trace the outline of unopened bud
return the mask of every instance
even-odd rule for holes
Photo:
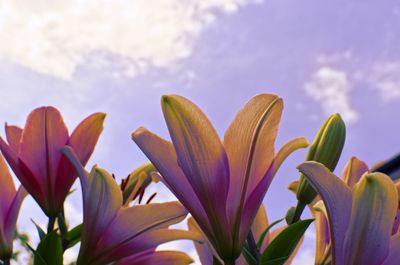
[[[329,117],[320,129],[313,142],[306,157],[306,161],[314,161],[324,164],[331,172],[335,169],[343,149],[346,132],[345,125],[339,114],[334,114]],[[306,204],[310,203],[316,198],[317,193],[310,185],[303,174],[300,177],[299,184],[296,195],[299,202]]]

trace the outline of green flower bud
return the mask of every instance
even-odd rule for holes
[[[346,132],[345,125],[339,114],[334,114],[329,117],[321,127],[312,144],[306,157],[306,161],[314,161],[319,162],[326,166],[329,170],[333,171],[337,164],[343,149]],[[311,203],[317,195],[316,191],[312,188],[304,176],[305,175],[301,175],[300,178],[297,191],[297,198],[300,203],[307,204]]]

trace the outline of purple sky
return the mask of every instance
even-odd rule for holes
[[[0,108],[0,121],[23,125],[26,116],[33,108],[43,105],[55,105],[63,113],[70,130],[82,119],[92,112],[101,111],[108,113],[104,133],[89,164],[96,163],[119,176],[124,176],[146,160],[130,138],[131,132],[142,125],[159,134],[168,137],[159,102],[162,94],[174,93],[184,95],[199,105],[211,119],[221,136],[238,110],[249,98],[258,93],[275,93],[284,98],[285,108],[276,147],[297,136],[306,136],[310,142],[321,124],[331,113],[340,112],[346,121],[348,134],[344,152],[338,167],[339,174],[350,156],[354,155],[371,165],[400,151],[398,133],[400,126],[395,120],[400,112],[400,4],[396,1],[328,1],[308,0],[304,1],[274,0],[257,1],[235,0],[193,1],[173,0],[169,5],[157,0],[132,3],[122,0],[109,7],[104,0],[95,6],[74,1],[61,7],[44,0],[32,5],[22,1],[0,1],[0,85],[0,91],[3,99]],[[283,216],[287,208],[295,204],[295,197],[285,187],[299,176],[295,168],[305,157],[305,151],[299,151],[288,159],[274,181],[265,201],[271,221]],[[313,250],[313,235],[309,234],[296,264],[305,264]],[[73,196],[70,204],[79,209],[80,199],[78,194]],[[44,219],[36,211],[22,214],[23,219],[37,214],[37,219]],[[22,226],[32,230],[34,226],[29,223]]]

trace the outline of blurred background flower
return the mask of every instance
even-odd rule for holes
[[[147,160],[130,138],[131,132],[142,125],[164,137],[168,136],[159,105],[161,94],[180,94],[197,103],[206,113],[221,136],[241,105],[257,93],[276,93],[284,99],[285,105],[277,147],[298,135],[304,135],[311,141],[322,123],[331,114],[339,112],[347,124],[347,138],[342,157],[337,168],[341,169],[352,154],[371,165],[398,152],[398,123],[392,121],[400,111],[400,52],[400,4],[395,0],[372,1],[343,0],[327,2],[315,0],[298,1],[290,0],[138,0],[98,1],[0,0],[0,92],[3,100],[0,106],[0,122],[24,125],[27,114],[34,108],[44,105],[54,105],[62,112],[66,122],[72,129],[86,115],[99,111],[109,113],[103,134],[89,163],[88,168],[95,163],[115,174],[118,181]],[[269,219],[273,221],[283,216],[288,208],[296,203],[294,195],[283,188],[299,176],[295,167],[307,156],[305,150],[292,155],[278,173],[266,197]],[[19,222],[20,230],[36,236],[35,226],[29,221],[31,217],[44,227],[46,219],[31,198],[27,198],[22,208]],[[311,264],[314,257],[314,234],[311,228],[293,264]],[[80,194],[76,191],[69,198],[65,208],[72,224],[78,224],[82,219]],[[172,195],[159,183],[148,188],[159,192],[153,201],[158,202],[173,199]],[[195,255],[192,242],[175,242],[165,248],[184,249]],[[67,250],[66,257],[76,257],[76,249]]]

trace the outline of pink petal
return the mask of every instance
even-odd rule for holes
[[[371,173],[364,175],[358,183],[354,186],[351,217],[344,243],[340,242],[344,247],[345,264],[355,264],[372,265],[381,264],[385,259],[389,252],[391,234],[394,220],[396,214],[398,203],[398,198],[397,191],[391,179],[383,173]]]
[[[369,168],[368,167],[364,162],[360,160],[355,157],[351,157],[344,170],[342,174],[342,178],[347,185],[351,188],[356,184],[364,173],[369,172]]]
[[[22,134],[19,157],[34,175],[42,187],[45,187],[46,195],[46,201],[49,207],[45,210],[49,215],[58,214],[60,202],[54,200],[54,196],[56,181],[56,176],[61,156],[60,150],[66,143],[68,139],[68,131],[58,110],[52,107],[43,107],[33,110],[29,115],[24,129]],[[26,187],[31,194],[29,187]],[[46,206],[41,205],[42,208]]]
[[[19,153],[19,149],[22,133],[22,129],[16,126],[10,126],[6,124],[5,127],[5,129],[7,141],[11,149],[15,151],[14,152],[18,154]]]
[[[126,258],[115,263],[115,265],[153,265],[157,264],[174,265],[186,265],[194,262],[187,254],[181,252],[173,251],[149,251],[143,252]]]
[[[181,239],[192,240],[198,240],[200,239],[198,234],[182,230],[168,229],[156,229],[144,233],[127,241],[115,248],[110,251],[104,252],[105,254],[100,258],[96,260],[97,264],[107,264],[113,261],[138,253],[145,251],[151,250],[155,250],[159,245],[172,241]]]
[[[158,203],[143,205],[139,205],[127,208],[120,209],[117,216],[104,232],[97,245],[99,250],[102,251],[115,247],[138,236],[143,233],[156,228],[166,228],[170,225],[178,223],[182,221],[186,217],[187,213],[186,209],[178,202],[169,202],[165,203]]]
[[[400,250],[399,252],[400,246],[400,234],[396,234],[398,235],[392,236],[390,244],[390,248],[389,253],[382,265],[396,265],[400,264]]]
[[[319,163],[315,162],[306,162],[298,166],[299,171],[304,174],[311,185],[315,188],[322,198],[326,207],[331,230],[330,232],[332,243],[333,260],[334,264],[345,264],[343,255],[344,251],[343,244],[350,219],[351,209],[351,203],[352,197],[350,189],[345,184],[342,180],[329,171],[326,167]]]

